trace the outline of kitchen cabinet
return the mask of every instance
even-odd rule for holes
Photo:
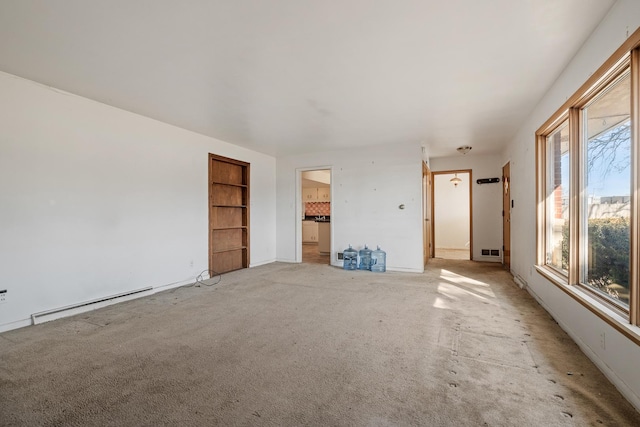
[[[302,197],[304,202],[317,202],[318,200],[318,195],[317,188],[303,188],[302,191]]]
[[[318,224],[314,221],[302,221],[302,243],[318,243]]]
[[[329,254],[331,249],[330,250],[331,244],[331,224],[328,222],[317,222],[318,228],[318,251],[322,254]]]
[[[302,198],[304,202],[330,202],[330,188],[326,187],[327,188],[319,188],[312,187],[308,188],[302,188]]]
[[[326,187],[327,188],[317,188],[317,193],[318,201],[323,202],[330,202],[331,199],[330,194],[330,188]]]

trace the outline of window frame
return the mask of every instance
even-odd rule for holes
[[[640,269],[640,196],[636,194],[640,189],[640,27],[615,52],[535,133],[536,152],[536,231],[536,270],[542,275],[581,304],[640,346]],[[607,88],[629,70],[631,83],[631,148],[630,255],[629,308],[608,298],[586,285],[580,284],[581,250],[580,209],[584,164],[581,148],[583,133],[583,108],[588,105]],[[546,263],[548,224],[547,182],[549,162],[548,143],[547,138],[559,129],[568,120],[569,126],[569,262],[567,275]]]
[[[553,125],[539,140],[539,144],[543,144],[541,157],[545,159],[541,167],[545,168],[541,173],[542,182],[540,182],[541,190],[541,196],[544,201],[543,217],[545,226],[542,228],[541,241],[541,248],[542,252],[539,264],[552,271],[558,277],[564,278],[563,283],[568,283],[568,271],[565,272],[548,262],[549,240],[550,229],[553,225],[548,223],[548,217],[554,207],[547,203],[549,197],[548,190],[549,190],[550,164],[553,160],[553,155],[549,149],[549,138],[565,126],[569,127],[569,119],[568,114],[562,114],[559,118]],[[571,226],[571,216],[569,213],[569,223]],[[571,172],[572,168],[570,164],[569,171]],[[571,146],[569,146],[569,151],[571,154]]]

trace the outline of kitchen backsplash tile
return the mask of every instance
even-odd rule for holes
[[[331,207],[330,209],[331,203],[329,202],[305,202],[305,216],[326,215],[331,215]]]

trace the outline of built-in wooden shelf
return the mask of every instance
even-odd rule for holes
[[[209,238],[210,270],[220,273],[249,267],[249,238],[249,218],[250,192],[249,163],[210,154],[209,175]]]

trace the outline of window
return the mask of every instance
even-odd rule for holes
[[[640,344],[640,334],[624,325],[640,326],[640,202],[635,195],[640,192],[640,156],[638,138],[640,132],[640,28],[621,47],[536,133],[538,219],[537,270],[570,295],[628,337]]]
[[[559,128],[546,138],[546,148],[548,155],[547,163],[549,164],[546,185],[547,191],[546,196],[547,204],[546,219],[548,226],[546,240],[546,264],[551,267],[566,275],[568,270],[568,237],[569,215],[568,208],[569,186],[569,145],[568,120],[561,124]]]
[[[630,250],[631,141],[630,130],[630,77],[628,72],[608,86],[586,106],[582,109],[582,122],[584,139],[581,143],[584,158],[583,177],[584,182],[580,223],[584,258],[581,263],[582,268],[580,282],[596,290],[603,296],[620,303],[628,309],[629,296]]]

